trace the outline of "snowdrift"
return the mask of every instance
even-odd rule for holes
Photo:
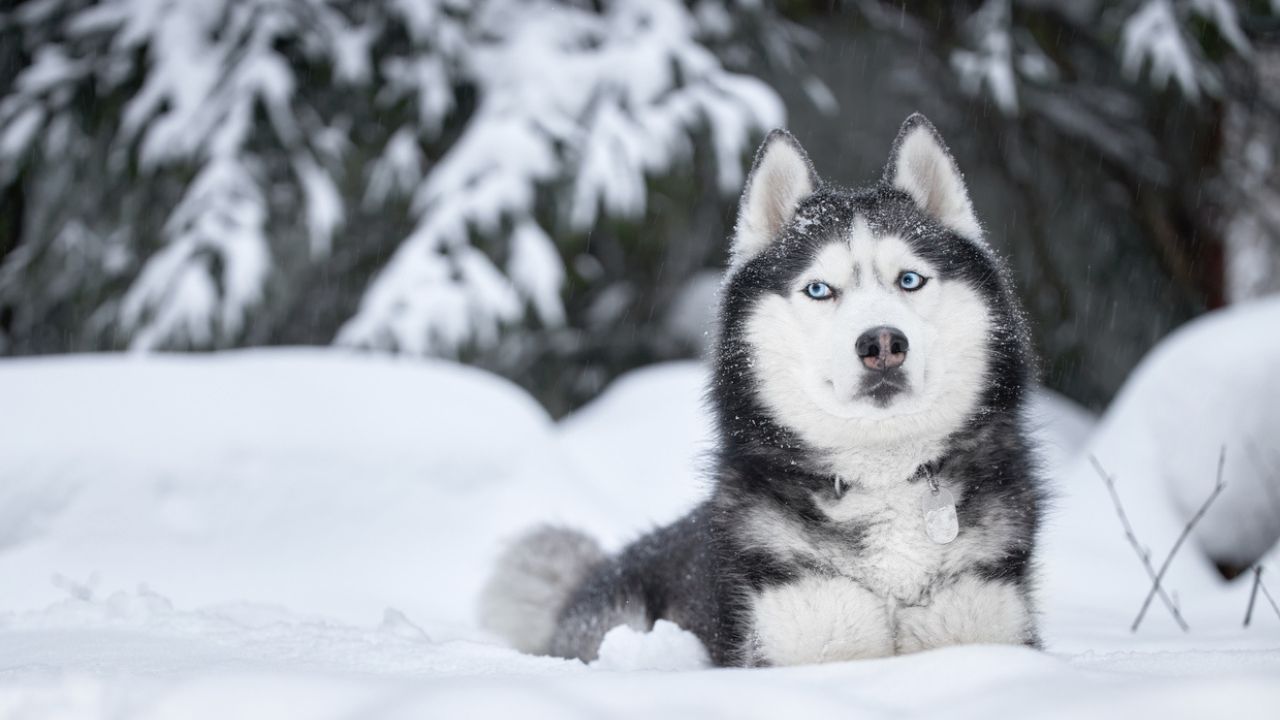
[[[1248,599],[1249,582],[1224,583],[1214,565],[1214,560],[1248,565],[1274,547],[1280,531],[1280,464],[1267,466],[1266,458],[1280,459],[1280,354],[1280,298],[1209,314],[1168,337],[1140,364],[1103,419],[1088,446],[1061,474],[1057,516],[1046,541],[1046,593],[1052,605],[1063,608],[1055,620],[1087,608],[1082,620],[1089,623],[1118,609],[1133,615],[1150,584],[1121,531],[1118,518],[1090,456],[1115,478],[1117,490],[1137,535],[1158,567],[1186,524],[1213,490],[1220,453],[1225,449],[1224,492],[1209,509],[1170,568],[1164,585],[1179,598],[1181,610],[1192,628],[1239,625]],[[1155,606],[1145,627],[1173,629],[1169,614]],[[1229,347],[1230,367],[1214,367],[1214,354]]]
[[[871,716],[991,715],[1128,717],[1138,710],[1175,717],[1222,713],[1261,717],[1280,705],[1280,622],[1259,610],[1252,630],[1239,630],[1248,587],[1219,581],[1207,560],[1184,550],[1169,577],[1193,631],[1184,636],[1155,608],[1139,636],[1126,629],[1147,587],[1100,482],[1080,460],[1085,443],[1116,472],[1136,529],[1158,557],[1180,525],[1182,513],[1161,482],[1140,470],[1145,455],[1126,455],[1119,410],[1093,435],[1094,418],[1052,393],[1038,394],[1032,413],[1060,496],[1043,557],[1047,655],[1019,648],[968,647],[880,661],[780,670],[705,671],[705,654],[686,632],[665,624],[649,635],[618,631],[595,666],[516,654],[475,627],[474,598],[502,541],[534,521],[566,522],[598,535],[611,547],[678,515],[706,493],[700,472],[711,434],[702,399],[703,368],[691,362],[654,366],[621,378],[594,403],[557,425],[515,386],[488,374],[444,362],[406,362],[331,350],[272,350],[197,356],[90,356],[0,364],[0,717],[69,717],[632,716],[775,717],[803,712],[852,711]]]
[[[545,519],[607,527],[606,498],[576,474],[546,413],[519,388],[487,374],[454,364],[406,362],[312,350],[143,359],[113,356],[5,363],[0,372],[0,397],[6,399],[0,433],[10,449],[0,456],[0,609],[33,608],[73,592],[87,596],[146,585],[183,606],[249,601],[348,620],[369,620],[391,605],[417,617],[469,626],[472,598],[498,539],[523,525]]]
[[[1110,457],[1115,469],[1136,481],[1164,484],[1171,492],[1180,522],[1191,518],[1213,487],[1220,453],[1225,452],[1223,477],[1226,487],[1192,535],[1212,560],[1245,568],[1263,556],[1280,538],[1280,371],[1280,297],[1267,301],[1237,306],[1188,324],[1164,340],[1139,366],[1110,411],[1095,451]]]

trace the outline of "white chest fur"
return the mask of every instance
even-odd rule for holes
[[[975,563],[996,559],[1005,549],[999,515],[990,515],[964,526],[955,541],[944,545],[931,541],[926,533],[920,502],[929,487],[923,483],[905,483],[873,490],[851,488],[835,501],[829,497],[818,505],[830,520],[830,527],[815,530],[776,511],[757,509],[739,526],[746,539],[780,557],[815,569],[790,583],[767,588],[753,599],[753,655],[763,663],[782,665],[876,657],[964,642],[1019,643],[1027,638],[1029,622],[1024,599],[1012,585],[987,581],[963,572]],[[939,480],[962,501],[964,488]]]
[[[845,549],[843,560],[834,567],[840,574],[859,581],[874,593],[904,604],[921,603],[931,584],[939,575],[958,568],[969,543],[941,545],[928,538],[921,508],[922,496],[930,490],[924,482],[904,483],[868,491],[852,487],[838,500],[821,503],[820,507],[835,526],[856,529],[858,542]]]
[[[927,536],[921,506],[923,494],[930,491],[924,482],[902,483],[872,489],[850,488],[837,500],[819,500],[819,507],[830,520],[830,526],[816,531],[777,510],[763,507],[753,510],[738,529],[747,543],[767,550],[779,558],[825,569],[826,573],[854,580],[878,596],[902,605],[926,603],[930,589],[940,580],[959,573],[974,563],[995,558],[1002,552],[997,519],[985,517],[980,525],[962,526],[955,541],[945,545],[936,544]],[[942,485],[949,488],[959,502],[963,502],[963,488],[940,479]]]

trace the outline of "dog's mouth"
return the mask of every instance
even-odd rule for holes
[[[864,376],[861,382],[856,398],[865,398],[871,400],[877,407],[884,408],[888,406],[896,396],[908,389],[909,384],[906,375],[895,369]]]
[[[897,398],[908,391],[910,387],[910,382],[904,373],[895,369],[887,371],[881,371],[863,376],[855,393],[847,399],[853,401],[868,401],[876,407],[882,409],[887,408]],[[828,379],[825,383],[833,394],[837,392],[834,380]]]

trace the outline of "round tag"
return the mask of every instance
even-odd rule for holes
[[[921,502],[926,533],[930,540],[938,544],[947,544],[951,542],[958,536],[959,526],[954,498],[951,492],[945,488],[940,488],[935,492],[927,488]]]

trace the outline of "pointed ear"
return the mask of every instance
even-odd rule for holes
[[[884,177],[885,183],[908,194],[922,211],[956,233],[971,239],[981,239],[982,231],[973,209],[963,177],[940,135],[927,118],[917,112],[906,119],[896,139]]]
[[[731,249],[732,264],[739,265],[760,253],[775,239],[778,233],[793,217],[801,201],[818,189],[819,180],[805,152],[796,139],[785,130],[775,129],[767,136],[757,153],[742,196]]]

